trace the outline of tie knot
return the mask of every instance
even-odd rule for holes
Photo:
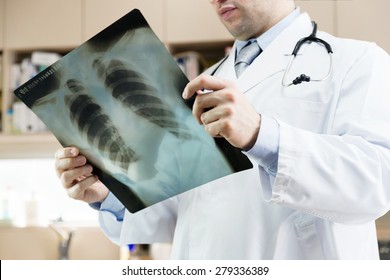
[[[238,77],[248,65],[250,65],[255,58],[260,54],[262,50],[261,49],[256,40],[252,42],[248,42],[248,44],[243,47],[239,52],[236,59],[235,65],[237,76]]]
[[[251,64],[254,59],[260,54],[261,50],[256,40],[252,42],[248,42],[240,51],[237,56],[236,60],[236,64],[239,63],[243,62],[249,65],[250,64]]]

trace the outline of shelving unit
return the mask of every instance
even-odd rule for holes
[[[2,89],[1,118],[2,128],[0,134],[0,158],[14,158],[53,157],[54,151],[61,146],[51,133],[25,134],[14,134],[6,115],[7,110],[12,107],[15,98],[12,92],[11,77],[10,69],[14,63],[18,63],[24,58],[30,56],[33,51],[55,52],[64,54],[76,47],[113,22],[134,8],[140,9],[156,34],[173,54],[184,51],[191,50],[197,52],[208,61],[209,65],[223,57],[225,45],[231,45],[232,41],[226,31],[220,26],[223,35],[215,36],[215,32],[207,28],[205,33],[196,23],[184,28],[196,37],[195,44],[191,41],[169,40],[169,36],[178,38],[182,35],[170,32],[168,27],[174,25],[183,29],[182,23],[179,18],[172,15],[182,7],[184,12],[189,8],[183,5],[182,1],[176,1],[179,7],[171,6],[173,1],[159,0],[151,1],[136,0],[132,1],[118,0],[113,6],[111,1],[77,0],[64,1],[56,0],[39,0],[35,1],[23,0],[0,0],[0,6],[2,15],[0,21],[0,51],[3,55],[3,70],[1,74],[3,81]],[[200,5],[197,1],[187,0],[185,2],[195,7],[209,5],[206,1]],[[214,12],[208,6],[209,12]],[[213,20],[218,21],[214,15]]]
[[[0,135],[0,159],[9,158],[53,158],[55,150],[60,149],[60,144],[50,132],[28,133],[29,134],[14,133],[12,127],[12,122],[7,115],[7,111],[17,99],[12,93],[13,87],[11,84],[11,75],[10,71],[4,71],[3,76],[3,86],[2,111],[2,129]],[[32,51],[37,51],[37,49],[31,49],[27,48],[21,49],[6,48],[3,53],[3,69],[11,69],[12,64],[21,62],[25,58],[31,56]],[[40,48],[39,51],[54,52],[64,55],[71,49],[59,48]]]
[[[147,10],[143,13],[153,19],[149,22],[156,33],[162,39],[163,32],[162,15],[163,11],[162,6],[164,0],[157,0],[152,3],[139,0],[132,1],[118,0],[113,6],[111,1],[72,0],[68,1],[52,0],[38,0],[34,1],[24,0],[0,0],[0,54],[2,54],[2,67],[4,71],[0,74],[3,81],[1,86],[2,97],[0,105],[1,111],[0,150],[0,159],[9,158],[53,158],[54,152],[61,146],[51,132],[30,134],[14,134],[6,115],[7,109],[11,108],[15,98],[12,92],[13,88],[11,84],[11,68],[13,64],[21,62],[23,58],[30,56],[33,51],[53,52],[65,54],[79,45],[129,11],[135,8]]]
[[[47,51],[60,53],[64,54],[82,42],[82,1],[74,0],[67,1],[51,0],[38,0],[34,1],[22,0],[0,0],[0,9],[1,13],[0,26],[0,51],[3,55],[2,67],[3,71],[2,76],[3,80],[2,89],[3,96],[1,106],[2,110],[2,128],[0,134],[0,158],[42,158],[47,157],[52,158],[54,153],[60,146],[58,142],[50,132],[35,134],[13,134],[10,123],[6,115],[7,109],[11,108],[14,98],[12,91],[11,78],[11,68],[13,64],[19,62],[25,57],[30,56],[33,51]]]
[[[13,159],[36,158],[54,158],[54,154],[56,150],[60,148],[61,146],[55,137],[50,133],[41,133],[39,134],[18,135],[8,134],[4,134],[0,135],[0,159]]]
[[[224,41],[209,42],[205,42],[201,43],[197,42],[191,43],[174,43],[169,45],[169,50],[173,55],[177,56],[185,53],[189,51],[196,53],[199,57],[200,71],[201,72],[219,61],[226,56],[227,49],[233,45],[233,40],[222,40]],[[191,47],[189,50],[189,44]]]

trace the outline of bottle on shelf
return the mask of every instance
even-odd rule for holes
[[[4,195],[1,195],[0,206],[1,211],[0,212],[0,224],[12,225],[21,226],[23,223],[22,215],[21,210],[22,210],[19,199],[18,200],[18,195],[14,189],[12,187],[8,186],[9,187],[6,187],[4,191]]]
[[[36,191],[31,191],[27,196],[24,202],[25,214],[25,222],[26,226],[45,226],[47,223],[44,218],[43,215],[42,206],[42,202],[39,195]]]

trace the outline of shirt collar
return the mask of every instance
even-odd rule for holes
[[[249,42],[247,41],[252,41],[256,40],[259,45],[263,51],[270,45],[272,41],[300,15],[300,9],[296,8],[291,13],[276,24],[264,33],[258,37],[245,41],[236,40],[236,54]]]

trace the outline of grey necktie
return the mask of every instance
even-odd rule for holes
[[[258,41],[254,41],[252,42],[248,42],[248,44],[243,47],[238,54],[236,59],[235,66],[236,76],[239,77],[244,71],[252,62],[262,51],[260,47],[257,42]]]

